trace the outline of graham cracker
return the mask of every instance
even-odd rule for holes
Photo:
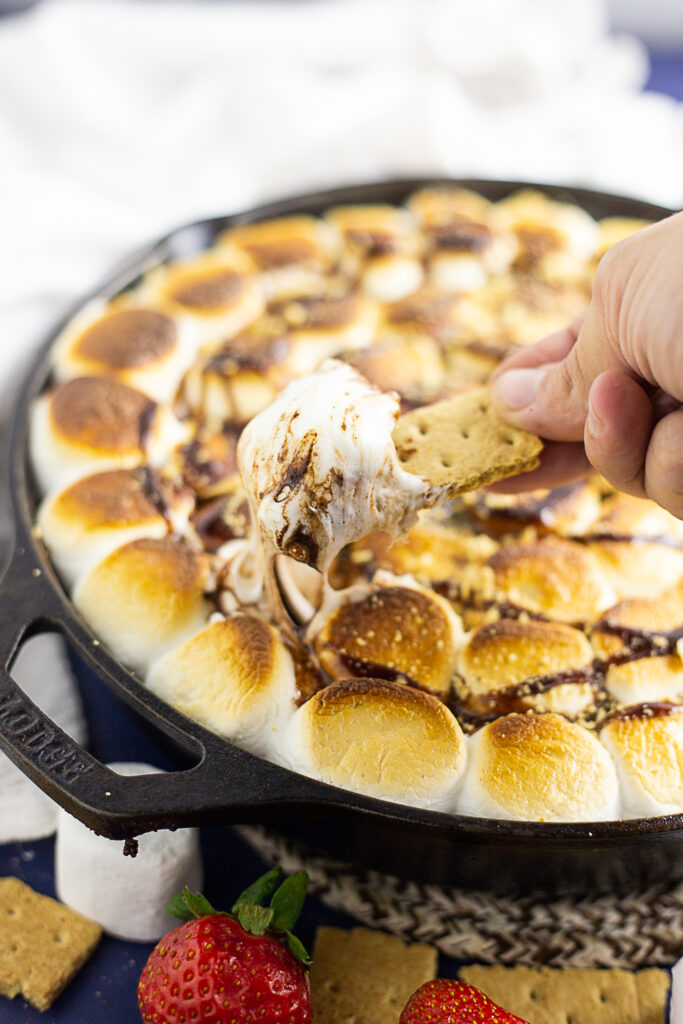
[[[321,926],[316,933],[310,976],[313,1018],[317,1024],[398,1024],[400,1014],[409,997],[423,984],[436,976],[437,950],[425,944],[407,945],[397,937],[361,928],[355,928],[350,931]]]
[[[460,969],[461,979],[479,989],[501,1006],[532,1024],[646,1024],[665,1024],[667,998],[670,981],[668,972],[656,969],[647,969],[635,972],[618,969],[499,967],[470,966]]]
[[[536,436],[508,425],[499,418],[492,407],[489,388],[482,388],[411,411],[400,417],[393,433],[393,438],[402,467],[409,472],[425,478],[437,487],[446,487],[450,495],[459,494],[536,467],[543,443]]]
[[[60,993],[92,953],[101,935],[100,926],[51,898],[38,894],[15,877],[0,878],[0,994],[12,998],[20,994],[41,1011],[49,1008]]]

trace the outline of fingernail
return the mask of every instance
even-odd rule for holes
[[[546,367],[533,368],[513,369],[501,375],[493,384],[498,400],[510,410],[520,410],[529,406],[535,399],[540,383],[547,371]]]

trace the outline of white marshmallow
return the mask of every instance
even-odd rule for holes
[[[124,856],[121,842],[97,835],[62,809],[58,816],[55,864],[56,888],[59,899],[73,909],[98,922],[109,934],[126,940],[144,942],[155,941],[179,923],[166,912],[166,906],[171,897],[187,886],[193,891],[201,890],[203,875],[197,828],[152,832],[139,837],[137,857]],[[118,774],[130,776],[161,772],[153,766],[137,763],[115,763],[108,766]]]

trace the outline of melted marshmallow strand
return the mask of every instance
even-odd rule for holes
[[[391,437],[399,414],[399,398],[393,393],[382,393],[348,364],[328,359],[318,371],[293,381],[270,406],[251,420],[240,437],[238,452],[239,469],[249,498],[253,520],[267,546],[325,572],[338,552],[347,544],[379,529],[396,535],[409,529],[416,521],[418,510],[435,501],[427,481],[402,469]]]

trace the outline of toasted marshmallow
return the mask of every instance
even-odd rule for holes
[[[445,367],[438,344],[435,339],[424,336],[397,338],[385,337],[377,344],[347,356],[347,361],[357,369],[368,380],[382,391],[397,391],[403,400],[412,406],[427,404],[443,395]]]
[[[174,445],[183,440],[185,432],[168,408],[157,405],[145,395],[113,379],[104,377],[85,377],[64,382],[37,400],[32,410],[29,442],[32,466],[43,493],[61,487],[83,475],[110,468],[131,468],[142,464],[159,465]]]
[[[646,702],[683,701],[683,661],[679,655],[675,653],[661,656],[644,657],[621,664],[611,665],[606,671],[605,689],[622,704],[629,705]]]
[[[379,204],[373,205],[336,207],[326,212],[325,219],[336,235],[341,254],[341,269],[352,278],[359,277],[366,294],[381,302],[392,302],[412,293],[422,284],[424,274],[419,255],[419,240],[413,219],[405,209]]]
[[[187,373],[183,383],[182,396],[191,414],[214,431],[220,431],[226,423],[238,429],[260,412],[274,400],[281,386],[279,368],[281,360],[277,339],[267,339],[246,332],[216,349],[205,350]]]
[[[490,558],[489,565],[493,570],[496,591],[500,598],[517,606],[548,618],[574,623],[591,622],[615,601],[615,593],[595,557],[579,543],[553,538],[546,538],[536,543],[504,545]]]
[[[350,564],[360,566],[369,565],[388,571],[397,576],[408,574],[419,582],[430,583],[459,582],[469,567],[483,565],[497,549],[497,545],[491,538],[481,535],[476,536],[465,530],[460,530],[429,518],[423,518],[409,532],[393,541],[385,534],[374,533],[349,549]]]
[[[194,330],[197,344],[216,344],[234,335],[262,313],[264,300],[262,288],[255,274],[252,262],[242,254],[213,250],[191,259],[156,268],[149,272],[139,290],[139,301],[155,304],[174,315],[190,321]]]
[[[208,579],[208,562],[205,555],[195,551],[184,541],[169,536],[159,539],[138,539],[116,549],[78,581],[73,593],[73,602],[92,629],[108,646],[113,654],[135,670],[144,674],[152,661],[199,630],[208,618],[209,607],[204,598],[204,589]]]
[[[683,578],[683,524],[669,513],[651,501],[617,493],[605,500],[599,517],[591,528],[591,550],[596,554],[613,584],[619,598],[654,596],[671,587]]]
[[[598,656],[603,658],[628,652],[635,648],[649,654],[651,650],[666,654],[666,649],[672,646],[683,630],[683,590],[674,590],[655,598],[635,598],[622,601],[610,608],[595,625],[591,635],[591,640]]]
[[[134,469],[107,471],[82,478],[58,493],[46,498],[39,509],[37,520],[41,535],[58,570],[68,583],[73,585],[77,578],[121,545],[142,537],[162,538],[170,531],[180,534],[187,532],[189,515],[194,505],[192,491],[146,466]]]
[[[495,818],[544,822],[608,820],[617,817],[619,806],[618,784],[614,767],[605,749],[592,733],[558,714],[510,714],[496,719],[469,738],[467,769],[457,804],[459,813]]]
[[[562,623],[508,620],[503,619],[480,627],[468,637],[459,659],[458,670],[463,682],[466,706],[472,713],[485,715],[529,708],[545,711],[555,711],[568,715],[577,715],[594,703],[592,664],[595,654],[585,635],[580,631]]]
[[[452,807],[465,765],[465,740],[457,721],[444,704],[434,697],[414,689],[379,679],[348,679],[330,685],[316,693],[296,711],[285,732],[279,759],[287,766],[328,783],[382,799],[437,809]]]
[[[493,205],[482,197],[468,190],[444,186],[423,189],[411,197],[408,206],[420,224],[426,244],[430,280],[439,287],[452,292],[470,291],[484,285],[490,273],[501,273],[508,269],[517,252],[517,242],[512,234],[494,230],[492,221]]]
[[[234,431],[226,430],[212,430],[199,426],[192,437],[186,444],[178,446],[173,453],[173,464],[177,472],[195,492],[200,499],[209,499],[233,490],[238,477],[237,458],[237,437]]]
[[[237,249],[247,254],[258,270],[261,282],[268,297],[283,298],[289,295],[301,294],[318,289],[331,265],[334,254],[335,240],[326,223],[307,215],[294,215],[276,219],[242,225],[229,229],[220,236],[219,248]]]
[[[606,539],[590,543],[589,549],[599,561],[612,585],[618,598],[654,597],[673,586],[683,578],[683,548],[672,547],[665,543],[642,541],[617,541]]]
[[[236,615],[212,623],[179,646],[172,649],[153,664],[146,680],[148,687],[181,712],[209,729],[251,751],[266,756],[271,754],[277,741],[277,734],[295,710],[297,694],[293,662],[278,632],[264,621],[249,615]]]
[[[487,532],[497,536],[517,532],[532,525],[540,535],[550,532],[563,537],[581,536],[591,528],[600,511],[599,495],[596,488],[589,483],[578,482],[550,490],[537,490],[511,495],[480,491],[464,495],[463,499],[470,517]]]
[[[633,817],[663,815],[683,812],[683,705],[656,703],[636,705],[608,717],[600,730],[600,739],[613,759],[621,787],[623,815]]]
[[[192,329],[187,321],[127,299],[115,301],[107,305],[98,300],[90,303],[70,322],[55,343],[53,350],[53,361],[57,379],[62,380],[86,376],[108,376],[137,389],[157,401],[172,401],[183,373],[191,363],[196,351]]]
[[[491,277],[485,287],[474,293],[461,296],[457,308],[458,331],[454,340],[460,345],[473,342],[499,348],[530,345],[545,335],[561,328],[584,309],[590,297],[590,292],[585,286],[574,284],[553,284],[533,275],[521,275],[511,273]]]
[[[411,526],[430,489],[424,480],[402,469],[391,437],[399,411],[397,397],[379,392],[348,365],[330,359],[319,372],[292,382],[267,409],[251,420],[240,437],[237,456],[255,524],[269,547],[325,571],[342,546],[379,528],[395,534]]]
[[[596,251],[599,235],[597,223],[585,210],[575,204],[558,202],[535,190],[523,190],[495,204],[494,215],[497,224],[515,233],[523,250],[522,257],[533,264],[548,254],[561,251],[580,261],[588,260]]]
[[[428,186],[413,193],[407,201],[406,206],[421,226],[426,224],[443,223],[458,217],[467,218],[478,223],[486,223],[490,218],[494,208],[492,203],[480,194],[471,190],[448,185]]]
[[[421,338],[426,336],[440,343],[448,341],[458,330],[458,319],[457,315],[459,300],[456,296],[435,288],[426,286],[400,300],[385,305],[383,309],[380,339],[386,333],[390,338],[399,335],[417,336]]]
[[[683,522],[651,500],[638,498],[618,492],[606,498],[602,505],[600,513],[592,527],[592,533],[623,539],[636,538],[640,540],[651,539],[655,540],[660,538],[683,541]]]
[[[334,679],[379,676],[401,682],[407,680],[445,699],[449,696],[463,633],[459,618],[444,599],[429,591],[411,587],[387,586],[372,589],[370,593],[355,601],[358,592],[351,590],[348,600],[344,602],[328,617],[314,641],[321,667]]]
[[[288,339],[288,353],[283,363],[291,376],[299,376],[317,369],[326,358],[361,349],[370,344],[374,337],[378,319],[377,305],[358,292],[347,290],[340,294],[328,293],[306,296],[295,296],[287,300],[272,304],[269,308],[269,316],[279,319]]]

